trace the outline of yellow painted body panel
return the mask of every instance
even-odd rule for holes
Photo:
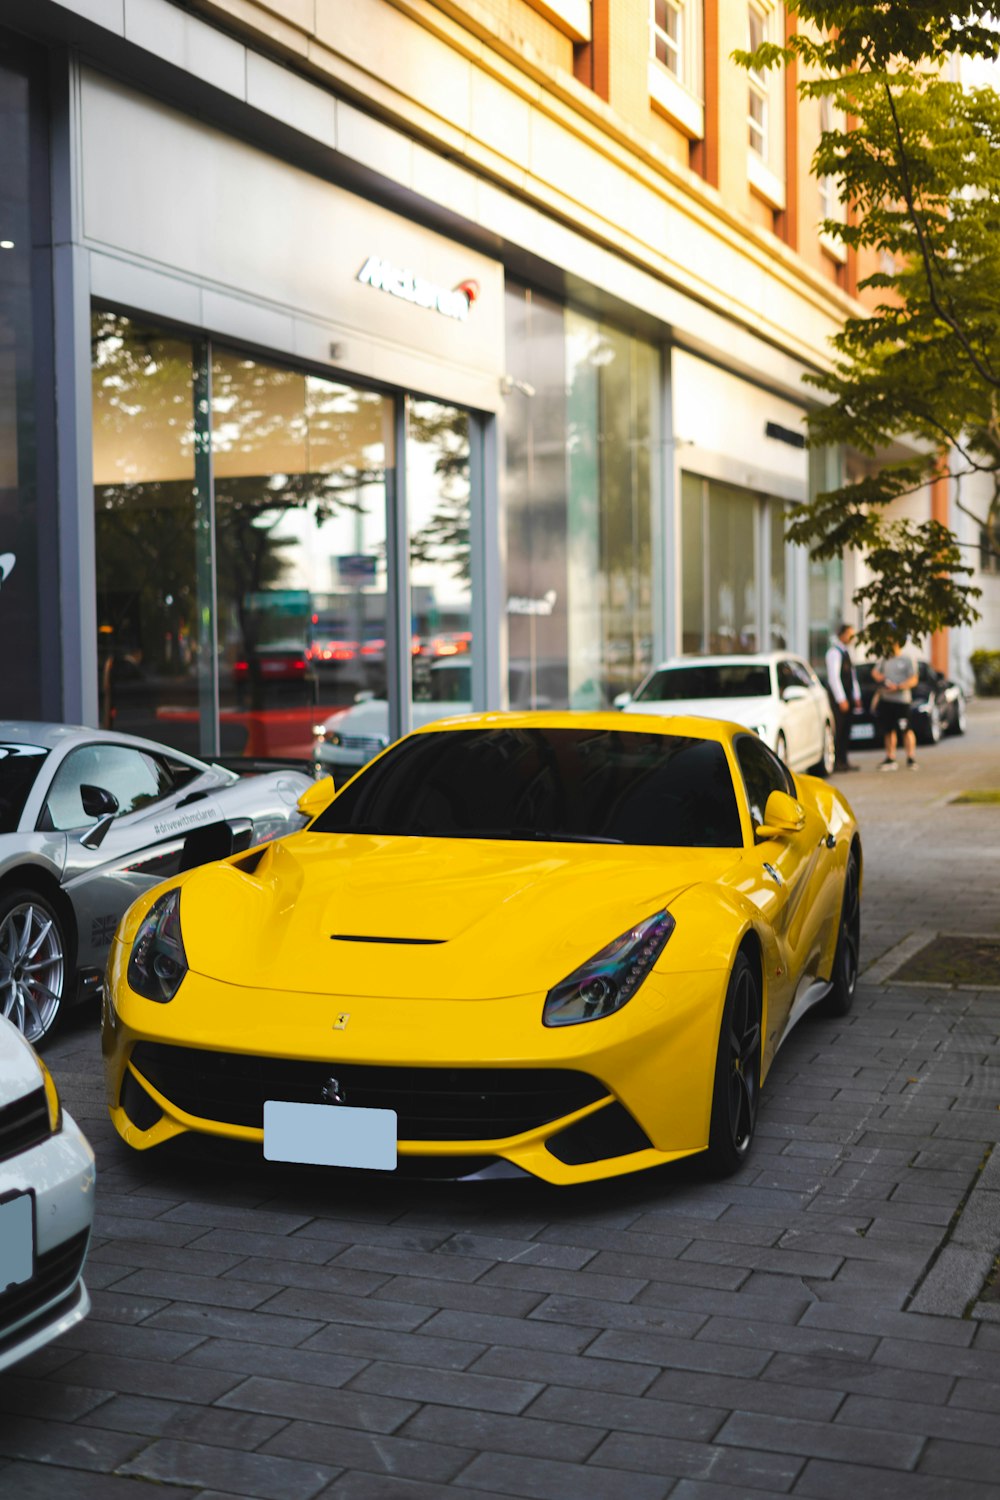
[[[739,727],[708,720],[547,714],[468,716],[461,726],[594,727],[689,734],[722,742],[734,773],[743,823],[743,848],[689,849],[302,832],[269,846],[253,871],[242,870],[246,855],[188,872],[144,896],[123,918],[109,958],[103,1039],[109,1109],[116,1128],[130,1145],[143,1150],[188,1129],[259,1143],[262,1130],[211,1118],[211,1100],[194,1116],[141,1080],[164,1114],[148,1131],[134,1125],[119,1102],[134,1044],[149,1041],[259,1057],[387,1067],[576,1069],[600,1081],[608,1097],[561,1119],[505,1140],[400,1141],[400,1155],[497,1156],[555,1184],[599,1179],[689,1155],[706,1149],[722,1009],[736,952],[748,940],[761,959],[765,1043],[761,1075],[769,1068],[801,984],[830,974],[848,851],[857,831],[848,805],[834,788],[806,776],[795,780],[806,818],[802,831],[755,843],[731,742]],[[653,970],[622,1010],[596,1021],[553,1028],[541,1024],[546,992],[620,933],[666,906],[677,923]],[[189,969],[171,1003],[140,998],[127,983],[128,958],[140,923],[157,896],[181,887],[181,924]],[[574,1120],[608,1107],[608,1099],[624,1106],[647,1134],[651,1148],[572,1167],[557,1160],[544,1143]],[[356,937],[410,939],[405,943],[351,942]],[[454,720],[418,732],[443,732]],[[779,871],[780,887],[763,866]]]

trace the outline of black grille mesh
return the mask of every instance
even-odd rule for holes
[[[54,1300],[69,1293],[73,1287],[81,1271],[90,1230],[84,1230],[53,1249],[37,1257],[35,1274],[31,1280],[10,1288],[0,1295],[0,1326],[7,1327],[22,1322]],[[0,1351],[24,1336],[26,1330],[22,1327],[0,1341]]]
[[[51,1133],[47,1103],[44,1089],[40,1087],[0,1110],[0,1161],[30,1148],[47,1139]]]
[[[132,1065],[168,1100],[195,1117],[261,1128],[265,1100],[321,1103],[324,1083],[336,1077],[343,1104],[397,1110],[399,1139],[423,1141],[503,1139],[560,1118],[608,1094],[606,1086],[583,1072],[557,1069],[441,1068],[383,1066],[277,1059],[142,1042],[133,1049]]]

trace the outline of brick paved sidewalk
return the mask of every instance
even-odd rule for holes
[[[787,1494],[825,1500],[985,1500],[1000,1493],[1000,1324],[903,1310],[933,1265],[1000,1123],[1000,994],[864,983],[848,1021],[806,1020],[784,1047],[767,1085],[753,1162],[735,1181],[706,1184],[692,1165],[568,1194],[527,1182],[429,1186],[272,1167],[246,1152],[188,1146],[143,1158],[118,1146],[104,1115],[98,1041],[92,1024],[74,1024],[50,1050],[49,1060],[99,1155],[98,1221],[87,1273],[95,1308],[86,1322],[0,1381],[0,1495],[5,1500],[148,1500],[154,1480],[163,1496],[430,1500],[445,1495],[536,1497],[540,1500],[730,1500]],[[1000,710],[978,705],[969,737],[924,752],[918,775],[875,776],[875,755],[859,756],[867,774],[844,779],[861,817],[867,855],[865,959],[871,965],[915,931],[998,932],[1000,809],[950,807],[955,789],[1000,784]]]

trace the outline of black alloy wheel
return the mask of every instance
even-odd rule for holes
[[[829,1016],[846,1016],[852,1008],[859,974],[861,921],[860,898],[860,875],[857,854],[852,850],[849,858],[845,877],[838,937],[831,976],[832,988],[823,1006],[824,1013]]]
[[[709,1144],[706,1161],[709,1172],[716,1176],[727,1176],[738,1170],[749,1154],[755,1129],[759,1102],[761,1061],[761,997],[756,973],[743,952],[737,955],[730,978],[723,1015],[716,1065]]]

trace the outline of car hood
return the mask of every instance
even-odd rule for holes
[[[665,906],[692,883],[716,879],[741,859],[741,850],[699,850],[311,833],[307,831],[271,845],[252,874],[234,864],[212,865],[190,873],[183,887],[179,911],[190,970],[240,986],[325,994],[487,999],[548,989],[631,925]]]
[[[704,717],[753,727],[770,721],[775,716],[776,706],[773,699],[757,696],[742,698],[699,699],[676,701],[663,701],[643,700],[627,705],[626,712],[661,714],[667,716],[686,716]]]

